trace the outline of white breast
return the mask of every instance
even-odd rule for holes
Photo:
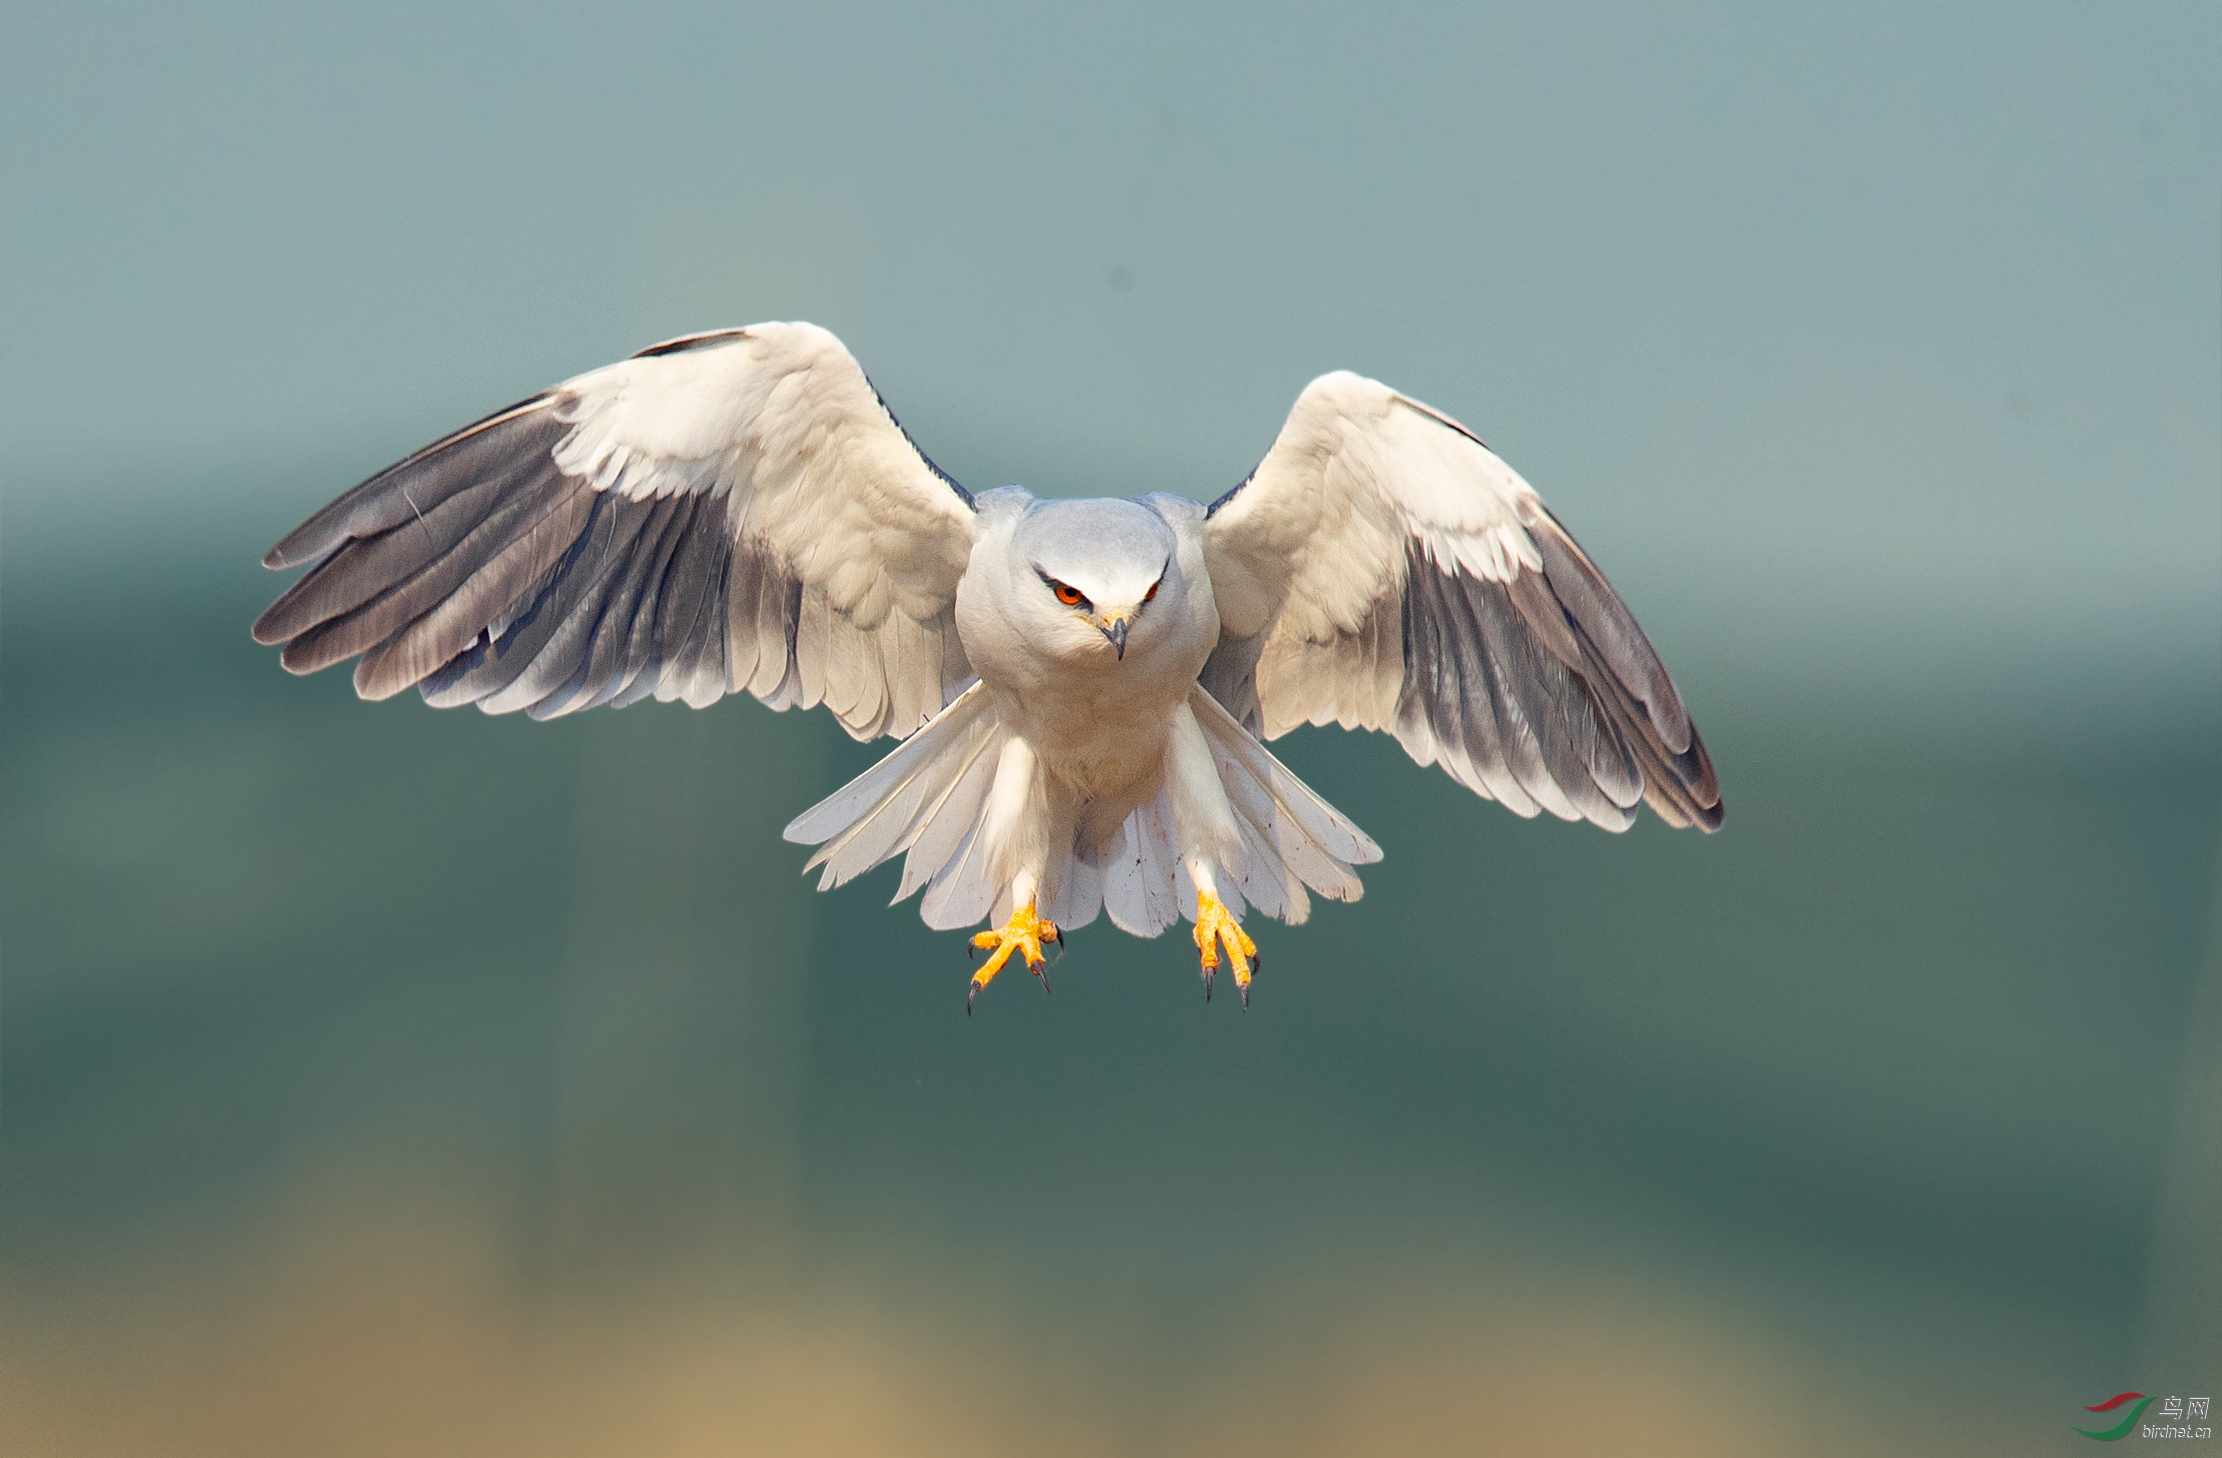
[[[1153,784],[1161,769],[1167,723],[1175,707],[1183,703],[1217,640],[1218,620],[1197,534],[1187,522],[1174,522],[1181,568],[1136,619],[1123,660],[1093,627],[1044,614],[1027,594],[1040,595],[1032,573],[1010,550],[1009,528],[984,530],[958,589],[956,619],[968,659],[990,693],[1003,723],[1032,744],[1044,771],[1086,798],[1115,795],[1147,776]]]

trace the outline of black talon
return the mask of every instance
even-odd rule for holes
[[[1205,968],[1203,975],[1203,979],[1207,1003],[1211,1000],[1215,969]]]
[[[1051,991],[1049,982],[1046,976],[1046,963],[1032,968],[1034,974],[1040,982],[1046,994]]]
[[[965,951],[967,958],[969,964],[975,960],[976,948],[969,938],[965,943]]]

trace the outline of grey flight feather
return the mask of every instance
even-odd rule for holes
[[[672,340],[487,417],[373,476],[310,518],[264,559],[272,568],[314,564],[253,626],[257,641],[284,645],[284,666],[304,674],[357,655],[356,689],[375,699],[415,686],[430,703],[546,717],[653,696],[699,705],[742,688],[778,708],[827,703],[856,738],[909,733],[937,712],[971,676],[952,621],[954,591],[969,545],[971,497],[917,451],[845,350],[814,326],[768,325]],[[659,409],[659,397],[716,388],[712,428]]]
[[[1461,425],[1374,382],[1347,374],[1324,376],[1305,391],[1276,445],[1252,475],[1210,507],[1213,581],[1233,607],[1200,681],[1250,729],[1269,740],[1304,722],[1388,730],[1420,764],[1439,764],[1459,782],[1527,817],[1541,810],[1617,830],[1632,824],[1639,801],[1673,825],[1718,829],[1724,814],[1714,767],[1663,664],[1617,593],[1528,486]]]

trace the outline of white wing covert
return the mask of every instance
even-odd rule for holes
[[[257,641],[284,644],[284,666],[303,674],[361,654],[354,686],[374,700],[415,685],[429,703],[545,717],[652,696],[701,706],[741,688],[776,708],[826,704],[856,739],[910,734],[951,700],[971,675],[953,623],[954,595],[972,546],[972,498],[918,451],[837,338],[812,324],[770,323],[677,339],[566,382],[427,447],[335,500],[270,551],[266,567],[314,564],[254,625]]]
[[[1526,817],[1542,811],[1623,830],[1644,800],[1669,824],[1717,829],[1723,819],[1717,776],[1671,680],[1625,605],[1528,484],[1461,424],[1372,380],[1340,371],[1311,382],[1253,475],[1209,509],[1205,551],[1223,633],[1201,681],[1246,727],[1270,740],[1305,722],[1391,731],[1419,764],[1439,763],[1459,782]]]

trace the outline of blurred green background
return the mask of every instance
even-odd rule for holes
[[[2222,72],[2213,6],[1513,7],[668,8],[7,5],[0,61],[0,460],[0,1447],[12,1454],[2034,1453],[2078,1451],[2089,1402],[2222,1387]],[[343,675],[291,680],[245,626],[282,583],[255,567],[263,548],[344,486],[460,422],[662,336],[786,316],[840,332],[928,452],[974,489],[1215,496],[1255,463],[1304,380],[1334,366],[1372,373],[1467,420],[1548,496],[1650,628],[1714,750],[1732,813],[1719,837],[1519,822],[1371,737],[1302,730],[1278,751],[1387,847],[1362,903],[1256,931],[1269,959],[1251,1010],[1202,999],[1187,944],[1086,929],[1040,992],[1005,978],[966,1020],[962,943],[881,905],[893,875],[818,897],[777,828],[873,757],[823,717],[651,705],[542,724],[354,700]]]

